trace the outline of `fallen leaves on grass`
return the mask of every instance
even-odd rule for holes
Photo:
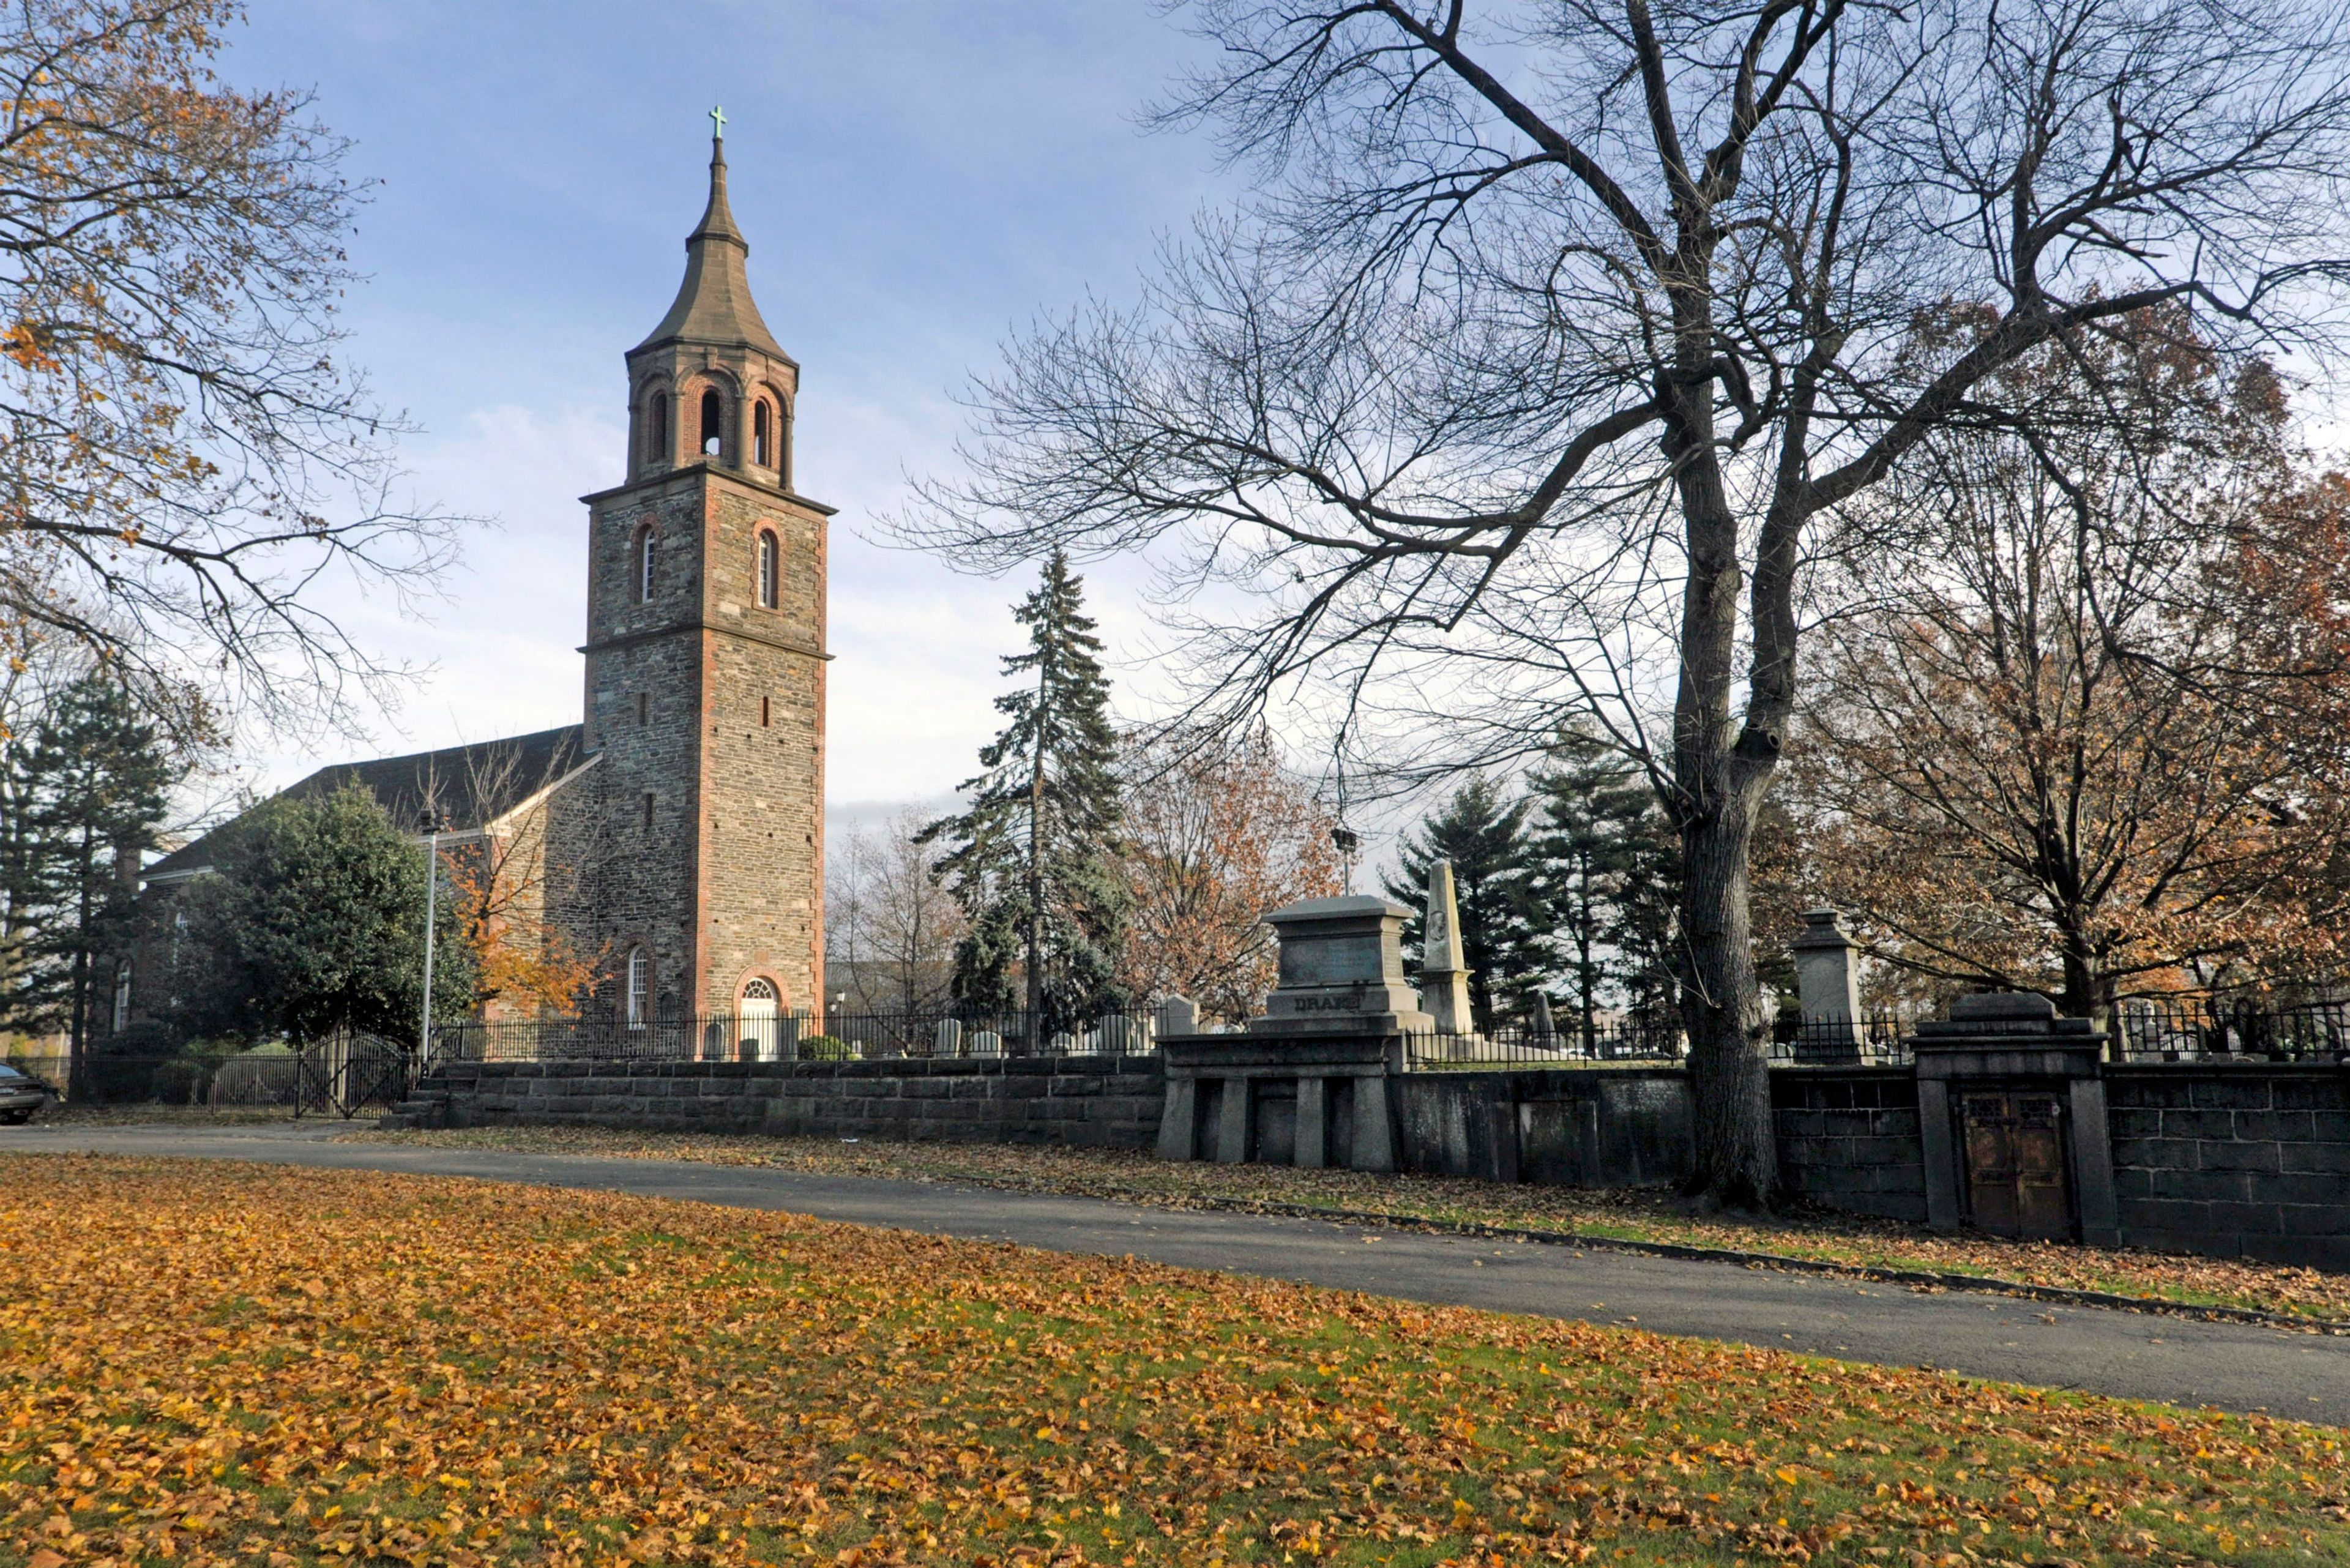
[[[354,1135],[356,1140],[486,1147],[775,1167],[806,1171],[967,1181],[1017,1189],[1109,1196],[1166,1207],[1199,1207],[1201,1200],[1296,1205],[1410,1220],[1560,1231],[1596,1237],[1749,1251],[1837,1264],[1959,1274],[2204,1306],[2243,1308],[2319,1320],[2350,1321],[2350,1276],[2292,1265],[1931,1232],[1919,1226],[1816,1210],[1766,1220],[1699,1214],[1659,1189],[1575,1189],[1256,1165],[1172,1164],[1128,1151],[640,1132],[588,1127],[508,1127]]]
[[[368,1174],[143,1160],[16,1157],[0,1162],[0,1557],[50,1568],[104,1563],[584,1563],[1081,1564],[1887,1562],[1907,1564],[2350,1561],[2350,1473],[2338,1436],[2301,1426],[2077,1398],[1582,1324],[1523,1319],[655,1199]]]

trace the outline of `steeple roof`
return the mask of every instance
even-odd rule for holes
[[[734,221],[728,202],[723,139],[714,136],[710,171],[710,192],[704,213],[686,240],[687,267],[678,293],[662,320],[631,355],[675,341],[748,348],[790,363],[789,358],[773,337],[752,298],[744,265],[749,247]]]

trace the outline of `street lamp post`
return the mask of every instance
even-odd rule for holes
[[[428,840],[427,891],[422,991],[420,1027],[419,1066],[427,1065],[432,1048],[432,1027],[436,928],[437,924],[438,838],[445,825],[442,813],[435,806],[425,807],[420,824]]]

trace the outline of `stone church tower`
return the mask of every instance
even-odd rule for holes
[[[645,1021],[693,1013],[821,1012],[827,524],[833,510],[795,492],[792,440],[799,369],[764,324],[746,283],[747,245],[729,209],[722,140],[713,140],[707,208],[687,240],[685,275],[672,305],[649,337],[626,355],[630,415],[626,482],[590,496],[584,748],[595,761],[564,831],[578,839],[564,857],[580,867],[567,924],[611,956],[606,1002],[619,1013]]]

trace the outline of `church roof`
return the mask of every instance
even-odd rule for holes
[[[745,347],[790,362],[766,327],[751,296],[745,266],[749,247],[734,221],[728,202],[723,140],[713,137],[708,202],[702,217],[685,242],[689,260],[679,292],[663,318],[646,339],[630,351],[631,356],[674,341]]]
[[[577,769],[588,758],[582,748],[583,726],[576,724],[527,735],[402,756],[335,764],[320,769],[281,792],[277,798],[305,798],[328,794],[354,783],[369,792],[402,832],[417,833],[427,801],[437,804],[445,815],[444,833],[479,831]],[[144,868],[147,880],[174,880],[211,867],[219,828]]]

